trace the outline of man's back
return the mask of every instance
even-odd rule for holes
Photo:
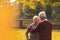
[[[41,29],[39,33],[40,33],[41,40],[51,40],[51,36],[52,28],[52,24],[50,22],[46,21],[44,21],[43,23],[42,21],[42,25],[41,23],[42,27],[41,25],[42,29],[40,28]]]
[[[43,22],[39,24],[35,30],[32,32],[39,32],[39,35],[40,39],[38,40],[51,40],[51,36],[52,30],[52,24],[51,23],[47,21],[43,21]]]

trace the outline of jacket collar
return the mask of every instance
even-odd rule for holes
[[[43,21],[41,22],[48,21],[48,19],[43,19],[45,20],[41,20]]]

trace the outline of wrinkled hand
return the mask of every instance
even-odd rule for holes
[[[31,39],[26,39],[29,40]]]

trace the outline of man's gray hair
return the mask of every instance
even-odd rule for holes
[[[46,15],[45,11],[40,11],[42,12],[38,12],[40,13],[38,14],[41,19],[41,20],[46,19]]]

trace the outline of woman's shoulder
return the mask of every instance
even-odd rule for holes
[[[34,23],[31,23],[30,26],[34,25]]]

